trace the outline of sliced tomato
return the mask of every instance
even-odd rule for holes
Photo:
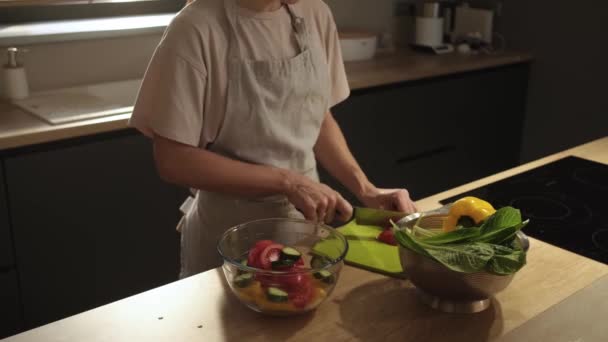
[[[248,266],[257,268],[261,267],[258,264],[259,254],[260,254],[262,250],[254,247],[254,248],[249,251],[249,253],[247,263]]]
[[[308,283],[308,285],[300,287],[298,290],[293,290],[289,292],[289,298],[293,304],[297,308],[304,308],[312,300],[313,294],[313,287],[311,283]]]
[[[296,261],[295,266],[301,268],[303,265],[304,267],[304,261],[302,257],[301,257]]]
[[[294,273],[294,274],[286,276],[284,280],[287,287],[292,290],[298,290],[303,287],[308,287],[309,283],[308,275],[303,273]]]
[[[377,238],[379,241],[387,244],[397,246],[397,242],[395,238],[394,234],[392,230],[384,230]]]
[[[280,254],[284,246],[280,244],[271,244],[264,248],[264,249],[260,254],[258,259],[259,265],[260,263],[261,268],[269,270],[272,266],[272,262],[279,260]]]
[[[261,268],[261,264],[259,262],[259,257],[261,253],[264,249],[270,245],[272,245],[274,242],[270,240],[261,240],[257,242],[256,243],[253,248],[249,251],[248,260],[248,265],[251,267]]]

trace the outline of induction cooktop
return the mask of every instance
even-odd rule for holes
[[[497,208],[505,206],[512,206],[520,209],[524,218],[529,218],[531,223],[523,229],[527,235],[606,264],[608,264],[608,165],[599,163],[576,157],[568,157],[508,178],[441,201],[442,204],[452,202],[464,196],[473,196],[487,200]]]

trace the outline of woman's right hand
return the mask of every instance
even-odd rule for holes
[[[315,222],[320,222],[331,223],[335,219],[344,222],[348,221],[352,216],[353,208],[340,194],[324,184],[314,181],[307,177],[296,173],[291,173],[288,179],[288,185],[285,194],[290,202],[300,211],[302,212],[306,219]]]

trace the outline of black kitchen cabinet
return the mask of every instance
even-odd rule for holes
[[[100,135],[93,140],[64,142],[59,146],[37,148],[33,151],[6,157],[5,163],[17,264],[22,296],[26,328],[31,328],[177,280],[179,268],[179,234],[174,230],[180,216],[178,208],[188,191],[162,183],[155,171],[150,143],[147,138],[130,131],[108,136]]]
[[[4,166],[0,158],[0,271],[3,269],[8,269],[12,267],[14,263],[12,243],[12,238],[9,225],[8,206],[7,195],[5,187]]]
[[[333,112],[344,133],[352,152],[372,182],[378,186],[391,188],[406,187],[414,198],[418,199],[497,172],[518,165],[519,161],[528,72],[528,64],[518,65],[363,90],[353,92],[349,99],[333,108]],[[346,195],[352,201],[357,202],[351,195],[325,172],[321,171],[322,180]]]
[[[23,323],[22,318],[22,313],[16,271],[14,270],[6,270],[0,273],[0,339],[18,333],[22,328]]]

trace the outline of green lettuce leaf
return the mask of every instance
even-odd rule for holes
[[[436,246],[434,245],[421,244],[428,254],[432,256],[434,259],[450,269],[455,271],[469,273],[482,271],[494,255],[494,251],[491,245],[486,243],[465,243],[467,244],[445,245]]]
[[[419,240],[427,244],[439,245],[452,243],[456,243],[468,241],[473,238],[479,237],[481,233],[481,229],[476,227],[470,228],[464,228],[458,229],[448,232],[438,234],[431,237],[425,238]]]
[[[482,235],[488,234],[494,231],[499,230],[510,227],[516,226],[522,222],[521,214],[519,210],[512,207],[507,206],[499,209],[492,215],[485,220],[481,227]]]
[[[511,248],[498,245],[491,245],[494,250],[494,256],[488,263],[486,269],[488,272],[500,275],[508,275],[516,272],[526,264],[526,252],[521,249]]]

